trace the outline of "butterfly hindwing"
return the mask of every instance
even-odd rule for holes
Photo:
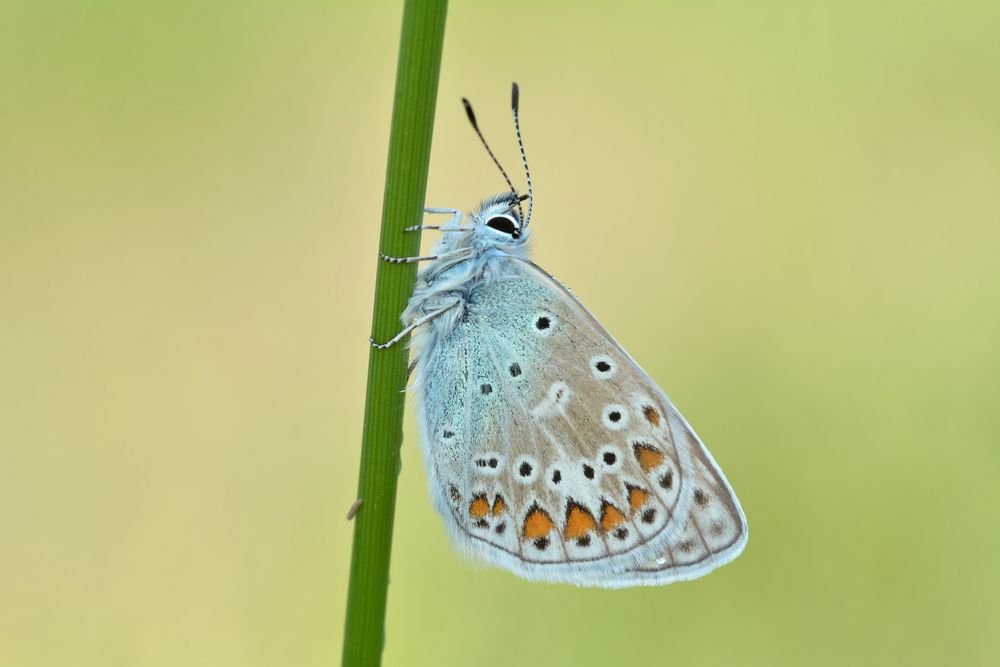
[[[639,585],[658,585],[697,578],[734,559],[742,552],[747,540],[747,526],[742,510],[726,479],[691,428],[675,410],[671,415],[672,429],[696,455],[692,472],[693,501],[682,532],[670,539],[661,554],[647,562],[624,572],[608,574],[589,584],[607,587],[623,587]]]
[[[683,562],[680,546],[688,547],[684,536],[698,527],[711,508],[723,519],[705,518],[707,530],[719,525],[745,540],[745,524],[733,494],[703,447],[653,382],[570,294],[533,264],[513,258],[503,277],[481,283],[466,302],[464,317],[421,359],[422,424],[432,487],[454,540],[472,553],[527,578],[599,585],[627,586],[664,576],[646,571],[663,565],[665,555]],[[702,567],[714,557],[710,545],[704,558],[686,565]],[[704,508],[695,505],[706,497],[711,500]]]

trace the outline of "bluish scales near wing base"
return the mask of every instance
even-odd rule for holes
[[[745,516],[729,484],[697,436],[660,389],[572,295],[526,257],[530,231],[521,223],[516,192],[484,200],[465,228],[458,213],[447,223],[430,264],[423,270],[403,318],[404,324],[424,323],[413,342],[416,358],[413,382],[432,497],[459,549],[528,579],[610,587],[660,584],[701,576],[738,556],[747,540]]]

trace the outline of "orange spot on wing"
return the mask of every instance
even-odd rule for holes
[[[504,512],[506,508],[505,502],[501,496],[497,495],[494,500],[491,510],[491,514],[494,516],[498,516]]]
[[[642,408],[644,416],[651,425],[655,427],[658,427],[660,423],[660,415],[656,409],[651,406],[647,405]]]
[[[490,508],[489,504],[485,496],[479,495],[474,498],[470,504],[469,511],[470,516],[475,519],[480,519],[486,516]]]
[[[616,507],[609,503],[605,503],[602,508],[601,527],[604,532],[610,532],[617,526],[626,521],[624,514]]]
[[[546,536],[555,526],[553,522],[547,513],[536,505],[529,512],[525,519],[523,527],[523,534],[526,539],[536,539]]]
[[[592,514],[579,504],[573,503],[568,506],[566,527],[564,532],[566,539],[573,539],[581,537],[596,529],[597,524]]]
[[[638,511],[642,506],[646,504],[649,498],[649,493],[642,489],[635,487],[629,487],[628,492],[628,498],[630,507],[633,512]]]
[[[634,455],[643,471],[648,472],[658,467],[662,464],[664,457],[662,453],[656,448],[651,445],[643,443],[636,443],[634,446]]]

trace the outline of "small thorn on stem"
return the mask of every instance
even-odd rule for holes
[[[346,515],[346,519],[349,521],[353,519],[357,514],[362,505],[362,499],[356,499],[349,509]]]

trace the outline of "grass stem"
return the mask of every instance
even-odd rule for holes
[[[356,516],[343,649],[343,665],[350,667],[380,665],[383,647],[388,580],[401,440],[408,352],[405,339],[388,350],[372,350],[370,354],[358,494],[362,503]],[[447,5],[447,0],[405,0],[381,223],[380,250],[389,256],[411,256],[419,253],[420,231],[405,232],[403,228],[421,224],[427,178]],[[399,317],[413,289],[417,265],[378,262],[372,332],[377,341],[389,340],[400,329]]]

